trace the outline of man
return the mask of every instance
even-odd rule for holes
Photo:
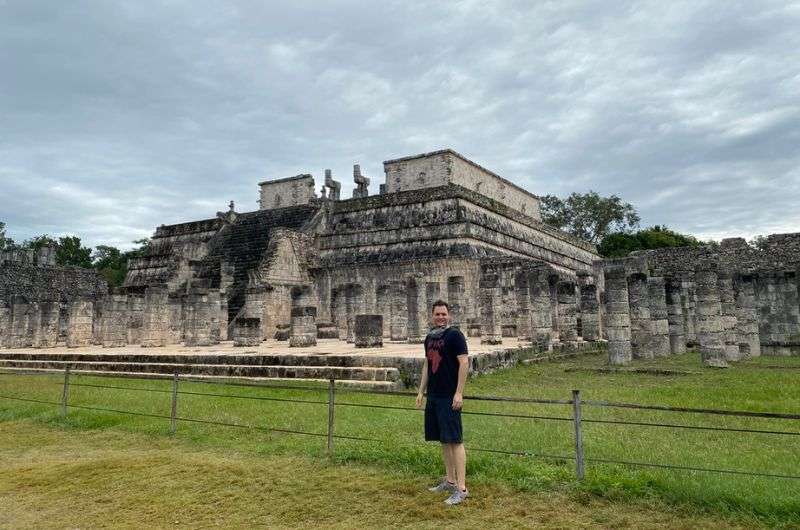
[[[469,368],[467,346],[465,337],[458,329],[449,327],[450,322],[449,305],[440,299],[432,305],[432,320],[434,327],[424,341],[425,355],[416,403],[417,408],[422,408],[427,390],[427,400],[425,408],[425,441],[437,441],[441,443],[446,475],[438,485],[428,488],[433,492],[450,492],[450,497],[444,502],[449,505],[459,504],[469,496],[465,481],[466,457],[462,436],[461,410],[463,403],[463,392]]]

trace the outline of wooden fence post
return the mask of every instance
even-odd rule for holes
[[[70,369],[68,365],[65,369],[61,405],[61,412],[62,418],[67,418],[67,410],[69,398],[69,387]]]
[[[335,381],[332,377],[329,379],[328,398],[328,415],[327,438],[327,450],[329,458],[333,456],[333,443],[334,424],[335,392],[334,390],[335,386]]]
[[[176,431],[177,413],[178,383],[179,375],[177,371],[174,374],[172,385],[171,413],[170,420],[171,420],[170,427],[170,434],[175,434]]]
[[[581,419],[581,405],[580,390],[573,390],[572,393],[574,430],[575,446],[576,468],[576,473],[578,480],[584,480],[584,457],[582,440]]]

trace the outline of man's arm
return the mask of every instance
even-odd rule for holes
[[[419,390],[416,399],[416,407],[421,409],[423,402],[425,393],[427,388],[428,378],[428,361],[426,356],[423,363],[420,379]]]
[[[452,406],[453,410],[460,410],[463,405],[463,391],[469,370],[468,355],[465,353],[457,356],[458,364],[459,362],[457,388],[453,400]]]

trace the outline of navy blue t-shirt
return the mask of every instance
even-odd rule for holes
[[[428,363],[428,382],[427,391],[428,395],[441,396],[453,396],[457,390],[459,362],[457,356],[468,354],[466,339],[460,330],[456,328],[448,328],[440,338],[426,337],[424,344],[425,352]]]

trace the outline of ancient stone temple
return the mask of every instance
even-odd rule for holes
[[[292,335],[294,344],[304,342],[297,333],[300,312],[315,308],[315,326],[354,344],[356,315],[382,315],[382,334],[385,339],[420,342],[428,331],[430,303],[439,298],[451,300],[458,324],[481,321],[481,279],[493,262],[504,262],[503,275],[496,278],[492,327],[483,334],[499,343],[503,336],[529,329],[527,314],[518,316],[513,272],[530,263],[545,263],[551,270],[553,286],[562,281],[560,291],[553,293],[562,330],[553,340],[578,341],[577,324],[581,300],[593,310],[587,321],[594,340],[598,338],[599,316],[589,294],[582,298],[577,273],[586,274],[585,285],[603,285],[596,275],[598,255],[594,246],[540,222],[539,198],[449,149],[385,162],[385,180],[379,195],[368,195],[368,179],[357,164],[352,175],[356,186],[352,199],[340,199],[341,185],[327,169],[321,196],[316,196],[314,177],[308,174],[260,182],[260,210],[252,212],[219,212],[215,218],[157,228],[147,254],[131,264],[124,288],[130,296],[144,296],[153,286],[166,286],[172,299],[184,299],[183,318],[196,318],[198,298],[193,291],[199,283],[222,302],[208,311],[219,315],[214,333],[234,332],[237,320],[258,318],[263,339]]]
[[[538,197],[449,149],[384,162],[385,179],[377,195],[369,195],[370,179],[357,164],[353,169],[354,196],[342,199],[341,183],[326,169],[319,194],[312,174],[261,181],[258,211],[236,212],[233,204],[212,218],[158,227],[144,255],[130,262],[123,288],[111,293],[94,271],[54,266],[52,252],[0,255],[0,346],[10,348],[96,345],[108,348],[139,344],[150,355],[168,345],[210,349],[224,340],[245,348],[258,348],[264,340],[276,340],[295,351],[316,347],[318,340],[338,340],[345,346],[373,351],[391,344],[422,342],[428,330],[431,304],[439,298],[450,302],[453,322],[486,348],[500,349],[513,338],[541,351],[606,343],[611,364],[625,364],[637,359],[653,360],[695,349],[708,366],[721,367],[757,355],[800,355],[800,234],[770,235],[758,249],[739,239],[725,240],[717,247],[659,249],[612,260],[601,260],[594,246],[541,222]]]

